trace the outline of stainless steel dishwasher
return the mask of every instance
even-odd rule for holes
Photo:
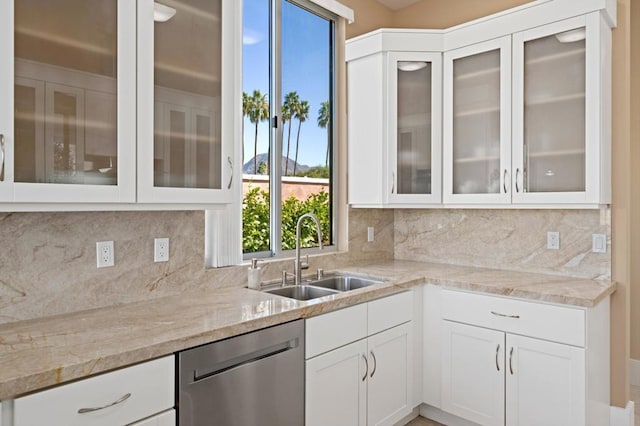
[[[178,353],[178,426],[300,426],[304,424],[304,320],[295,321],[205,345]]]

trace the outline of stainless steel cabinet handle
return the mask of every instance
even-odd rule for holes
[[[392,184],[391,193],[394,194],[395,192],[395,174],[396,173],[392,172]]]
[[[505,195],[507,192],[507,169],[504,170],[503,181],[503,188]]]
[[[520,317],[519,315],[512,315],[504,314],[497,312],[493,311],[489,311],[491,312],[491,314],[502,317],[517,319],[521,318]]]
[[[1,157],[0,162],[0,182],[4,181],[5,156],[5,142],[4,135],[0,133],[0,153]]]
[[[377,367],[377,361],[374,353],[372,352],[374,351],[370,351],[370,353],[372,357],[374,363],[372,373],[371,371],[370,377],[372,378],[374,375],[376,371]]]
[[[127,393],[116,401],[101,407],[88,408],[84,408],[78,409],[78,414],[81,414],[93,412],[105,409],[119,404],[125,401],[131,397],[131,393]]]
[[[499,356],[500,344],[498,344],[496,350],[495,360],[497,371],[500,371],[499,362]]]
[[[514,373],[512,363],[513,354],[514,348],[512,347],[511,346],[509,360],[509,364],[510,374],[513,375]]]
[[[233,163],[230,156],[227,157],[228,163],[229,164],[231,173],[228,185],[227,184],[227,189],[230,189],[233,181]]]
[[[362,354],[362,356],[365,362],[366,368],[366,370],[364,376],[362,377],[362,381],[365,381],[367,377],[368,373],[368,360],[365,354]]]
[[[520,192],[519,189],[518,181],[519,177],[519,172],[520,174],[519,168],[516,169],[516,173],[515,182],[516,192]]]

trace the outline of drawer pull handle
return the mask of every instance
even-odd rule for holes
[[[374,364],[373,369],[370,375],[371,379],[373,377],[377,369],[377,361],[374,353],[372,352],[374,351],[370,351],[370,353],[372,357]]]
[[[497,371],[500,371],[499,362],[499,356],[500,344],[498,344],[496,350],[495,360]]]
[[[82,408],[78,410],[78,414],[83,414],[97,411],[105,409],[119,404],[125,401],[131,397],[131,393],[127,393],[116,401],[101,407],[87,408]]]
[[[366,370],[364,376],[362,377],[362,381],[365,381],[367,377],[368,373],[368,360],[364,353],[362,356],[365,362]]]
[[[497,312],[493,311],[489,311],[491,312],[491,314],[502,317],[517,319],[521,318],[520,317],[519,315],[512,315],[504,314]]]
[[[510,350],[509,363],[510,374],[513,375],[514,373],[512,363],[513,353],[514,349],[513,346]]]

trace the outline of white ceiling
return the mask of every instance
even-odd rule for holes
[[[376,0],[380,3],[391,9],[396,10],[406,7],[419,1],[421,0]]]

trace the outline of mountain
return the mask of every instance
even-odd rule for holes
[[[254,158],[252,158],[243,165],[243,174],[254,174]],[[267,163],[268,153],[261,153],[256,156],[258,168],[259,167],[261,162]],[[291,175],[294,167],[295,161],[291,159],[288,159],[288,170]],[[309,166],[305,165],[298,164],[296,170],[299,171],[305,171],[311,168]],[[282,155],[282,173],[285,169],[285,161],[287,161],[286,157]]]

